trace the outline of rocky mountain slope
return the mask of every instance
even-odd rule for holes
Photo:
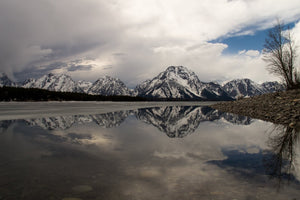
[[[22,87],[27,88],[37,88],[44,89],[52,91],[67,92],[79,92],[79,93],[83,92],[83,91],[75,81],[73,81],[71,77],[67,75],[63,74],[54,74],[50,73],[50,74],[45,75],[38,79],[29,79],[25,81]]]
[[[0,73],[0,87],[7,86],[13,86],[11,87],[17,86],[17,83],[16,83],[9,79],[5,73]]]
[[[132,95],[132,91],[119,79],[117,78],[113,78],[109,76],[104,76],[106,77],[100,78],[92,84],[90,88],[86,91],[88,92],[86,93],[93,94],[108,96],[128,96]]]
[[[227,82],[224,86],[223,84],[223,88],[232,98],[245,97],[254,96],[272,92],[279,91],[284,89],[283,85],[282,85],[277,82],[266,82],[262,84],[258,84],[249,79],[237,79]]]
[[[190,70],[182,66],[171,66],[152,79],[144,81],[144,82],[136,86],[135,90],[129,89],[120,79],[107,76],[99,79],[93,83],[86,81],[82,81],[74,82],[70,76],[63,74],[49,74],[37,79],[28,79],[23,84],[19,84],[12,81],[3,73],[0,74],[0,86],[18,86],[26,88],[37,88],[62,92],[75,92],[109,96],[113,95],[120,96],[139,96],[153,98],[178,99],[193,100],[232,100],[242,96],[246,97],[259,95],[267,93],[279,91],[284,89],[283,85],[282,85],[277,82],[266,82],[262,84],[258,84],[248,79],[238,79],[230,81],[223,85],[213,82],[204,82],[200,81],[196,74]]]
[[[195,73],[182,66],[170,66],[164,71],[159,74],[151,80],[146,81],[137,86],[135,90],[139,96],[151,97],[160,98],[185,99],[213,100],[232,100],[225,91],[218,84],[201,82]]]
[[[88,93],[88,91],[93,84],[92,82],[81,80],[78,81],[78,86],[86,93]]]

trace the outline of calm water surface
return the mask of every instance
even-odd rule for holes
[[[166,106],[164,107],[150,108],[93,115],[64,116],[33,119],[24,119],[0,121],[0,200],[39,199],[59,200],[100,199],[173,199],[292,199],[300,199],[299,132],[293,129],[274,125],[270,123],[220,112],[207,107],[189,106]]]

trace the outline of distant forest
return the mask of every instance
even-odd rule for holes
[[[29,88],[11,87],[3,86],[5,87],[0,87],[0,101],[143,101],[150,100],[142,97],[122,96],[111,96],[91,95],[83,93],[63,92],[58,92],[41,89],[33,88]]]
[[[58,92],[35,88],[28,88],[14,87],[4,86],[0,88],[0,101],[198,101],[202,99],[183,99],[161,98],[150,97],[132,96],[112,96],[92,95],[84,93],[64,92]]]

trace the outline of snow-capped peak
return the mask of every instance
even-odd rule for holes
[[[225,91],[229,94],[234,98],[238,98],[240,96],[246,96],[244,97],[250,96],[261,95],[261,94],[273,92],[283,90],[284,86],[283,85],[278,83],[279,82],[266,82],[262,84],[255,83],[255,82],[249,79],[236,79],[226,83],[223,87]]]
[[[222,89],[219,85],[216,86],[210,83],[205,83],[201,82],[195,73],[185,67],[181,66],[171,66],[151,80],[148,80],[137,86],[136,89],[139,95],[143,96],[163,98],[191,99],[214,100],[218,100],[220,99],[227,100],[231,99]]]
[[[102,78],[100,78],[94,82],[90,88],[89,87],[88,93],[91,94],[101,95],[110,96],[112,95],[117,96],[130,96],[132,92],[131,91],[120,79],[111,77],[109,76],[105,76]]]
[[[38,79],[30,79],[26,80],[23,86],[23,87],[28,88],[37,88],[49,90],[53,91],[68,92],[83,92],[83,90],[79,87],[77,83],[73,81],[71,77],[65,74],[58,74],[48,73],[50,74],[45,75]]]
[[[0,73],[0,87],[7,86],[17,86],[17,84],[10,79],[8,77],[5,73],[1,72]]]

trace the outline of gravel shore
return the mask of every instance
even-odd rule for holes
[[[290,128],[300,127],[300,89],[294,90],[272,93],[248,98],[244,98],[236,101],[220,103],[215,104],[210,106],[213,108],[222,111],[250,117],[267,121],[277,124],[281,124],[284,125],[292,127]]]

